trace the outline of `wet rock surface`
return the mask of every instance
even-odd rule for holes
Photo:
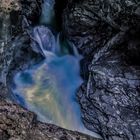
[[[140,29],[140,16],[137,11],[139,11],[139,1],[127,0],[123,1],[117,0],[110,1],[100,0],[96,1],[88,0],[76,1],[76,0],[69,3],[66,8],[63,17],[64,22],[63,29],[64,27],[64,32],[70,40],[72,40],[81,53],[85,56],[81,63],[81,74],[85,80],[85,82],[81,87],[78,92],[77,97],[81,106],[82,115],[83,121],[86,127],[92,130],[101,134],[105,140],[136,140],[140,139],[140,79],[140,65],[139,61],[140,57],[140,35],[139,37]]]

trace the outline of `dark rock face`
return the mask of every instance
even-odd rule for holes
[[[42,55],[33,51],[32,47],[30,46],[31,40],[30,36],[26,33],[23,33],[22,35],[17,38],[12,42],[12,47],[13,45],[14,49],[11,62],[8,67],[8,72],[6,78],[6,87],[7,87],[10,94],[6,96],[13,100],[16,100],[16,97],[13,96],[11,89],[11,87],[16,86],[14,85],[13,84],[13,78],[17,72],[27,69],[43,60],[44,59]]]
[[[27,1],[23,0],[20,0],[21,6],[22,6],[22,10],[21,15],[25,16],[28,20],[29,21],[33,24],[35,24],[38,20],[39,17],[41,13],[41,2],[42,4],[43,0],[25,0]]]
[[[58,0],[55,0],[55,7],[54,5],[55,12],[55,16],[57,24],[57,25],[59,28],[59,30],[62,30],[62,22],[63,18],[62,20],[62,14],[64,10],[65,9],[68,2],[68,0],[60,0],[62,1]]]
[[[81,134],[81,133],[71,131],[60,128],[54,125],[48,124],[44,124],[36,120],[36,115],[22,108],[15,104],[10,103],[3,100],[0,100],[0,140],[23,140],[28,140],[26,139],[35,140],[98,140],[95,138],[93,138],[89,136]]]
[[[138,60],[140,59],[140,38],[139,34],[140,30],[140,14],[136,11],[139,11],[139,6],[137,2],[132,0],[128,1],[128,0],[123,1],[117,0],[110,1],[102,0],[83,0],[81,1],[74,1],[69,3],[64,13],[63,18],[64,23],[63,28],[64,28],[64,32],[70,40],[72,40],[79,49],[80,52],[85,56],[81,63],[82,71],[81,69],[81,74],[85,80],[85,82],[81,87],[77,95],[81,108],[83,121],[86,127],[90,129],[101,134],[105,140],[140,140],[140,69],[140,64]]]
[[[123,1],[117,0],[110,1],[108,0],[98,0],[100,1],[94,0],[96,1],[90,0],[83,0],[79,1],[77,0],[73,0],[73,1],[69,3],[67,7],[63,16],[63,27],[66,34],[69,39],[73,41],[82,51],[83,54],[89,54],[96,49],[99,48],[107,43],[107,41],[117,33],[121,31],[125,31],[134,28],[136,29],[139,24],[139,14],[137,14],[138,9],[138,3],[133,1],[133,0],[128,1],[128,0]]]
[[[14,74],[18,71],[22,70],[27,69],[32,65],[36,63],[37,63],[43,59],[43,57],[39,54],[34,52],[30,45],[31,41],[31,40],[30,36],[26,33],[23,33],[22,35],[15,39],[12,43],[14,47],[14,51],[12,57],[12,61],[9,66],[9,69],[7,77],[8,77],[7,81],[7,85],[12,79]]]
[[[16,37],[24,32],[25,28],[28,28],[29,25],[33,25],[36,24],[37,20],[38,20],[41,13],[41,0],[25,0],[27,1],[21,0],[14,0],[16,1],[10,0],[8,2],[8,4],[7,5],[5,0],[2,0],[0,8],[0,22],[1,20],[0,26],[0,83],[1,81],[4,85],[6,82],[6,77],[8,73],[8,70],[12,61],[15,49],[15,45],[14,45],[13,41],[15,38]],[[19,8],[15,8],[15,4],[17,7]],[[7,41],[5,41],[5,39],[6,37]],[[3,36],[7,36],[4,38],[3,37]],[[4,32],[2,35],[1,34],[3,32]],[[17,47],[16,49],[18,50]],[[22,40],[21,42],[23,42]]]

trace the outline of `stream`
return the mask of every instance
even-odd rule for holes
[[[30,34],[32,41],[31,46],[35,52],[40,53],[45,59],[38,64],[34,65],[30,68],[23,71],[19,71],[15,76],[13,80],[14,80],[15,86],[12,90],[17,102],[28,109],[36,113],[40,121],[54,124],[70,130],[74,130],[91,135],[95,137],[100,137],[95,133],[90,131],[85,128],[82,122],[80,110],[80,107],[77,101],[76,96],[76,92],[83,81],[80,75],[80,65],[79,63],[82,58],[74,46],[67,40],[61,41],[61,33],[54,32],[54,28],[52,32],[53,24],[55,23],[54,14],[54,8],[55,0],[45,0],[42,6],[42,14],[40,20],[40,24],[32,29],[32,31]]]

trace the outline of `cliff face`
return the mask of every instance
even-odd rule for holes
[[[78,1],[74,0],[69,3],[63,14],[63,26],[64,32],[70,40],[74,42],[76,46],[79,50],[84,56],[84,58],[81,62],[81,74],[85,81],[79,90],[77,97],[81,106],[82,116],[85,126],[91,130],[101,133],[104,139],[111,140],[136,140],[140,139],[140,93],[140,65],[139,61],[140,57],[140,11],[139,3],[135,1],[131,0],[123,0],[125,1],[115,0],[111,1],[107,0],[86,0]]]

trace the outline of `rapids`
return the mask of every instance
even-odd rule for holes
[[[80,107],[76,99],[76,92],[78,88],[83,82],[80,76],[80,63],[81,57],[78,53],[74,46],[66,40],[64,41],[68,43],[63,43],[60,38],[60,34],[52,32],[51,28],[40,24],[43,22],[47,25],[51,24],[54,16],[53,5],[54,7],[54,0],[46,0],[42,6],[43,8],[42,14],[39,26],[34,27],[31,34],[32,41],[30,45],[34,51],[41,54],[46,59],[39,64],[34,65],[30,68],[19,72],[15,75],[14,80],[15,86],[12,90],[18,103],[25,107],[34,112],[38,115],[38,119],[43,122],[52,123],[67,129],[79,131],[97,137],[97,134],[86,129],[82,123],[80,111]]]

